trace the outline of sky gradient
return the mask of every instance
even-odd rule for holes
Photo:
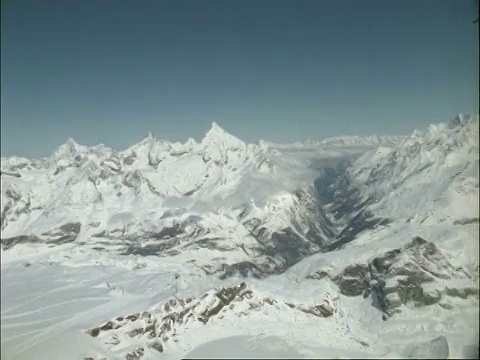
[[[105,144],[117,149],[123,149],[139,141],[151,130],[160,140],[185,141],[189,136],[200,140],[213,121],[243,140],[253,142],[263,139],[280,143],[338,135],[405,134],[433,123],[447,121],[458,113],[478,112],[478,24],[472,24],[478,15],[478,0],[404,0],[400,1],[310,0],[165,1],[141,0],[1,0],[1,156],[45,157],[69,137],[84,145]]]

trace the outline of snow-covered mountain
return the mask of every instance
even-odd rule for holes
[[[374,134],[366,137],[354,136],[341,136],[331,137],[320,140],[314,140],[310,139],[305,142],[306,145],[331,145],[335,146],[342,145],[362,145],[379,146],[384,145],[389,146],[393,146],[397,144],[403,140],[404,136],[388,136],[384,135],[380,136]]]
[[[2,245],[7,248],[21,242],[65,242],[81,238],[83,242],[95,245],[119,245],[119,252],[163,254],[187,256],[208,271],[269,273],[281,270],[307,256],[317,252],[334,239],[344,222],[330,220],[323,203],[319,202],[315,182],[324,170],[317,160],[327,158],[333,164],[348,163],[372,147],[370,143],[352,146],[320,146],[303,148],[279,146],[262,142],[258,144],[246,144],[214,124],[199,143],[191,139],[184,144],[159,141],[151,133],[139,143],[124,151],[118,152],[100,145],[90,148],[76,144],[71,138],[63,144],[48,159],[34,160],[16,158],[2,159]],[[212,265],[211,256],[216,253],[230,254]],[[61,230],[63,226],[76,231],[77,235]]]
[[[415,131],[409,136],[340,137],[285,145],[262,141],[258,144],[246,144],[214,123],[200,142],[190,139],[185,144],[160,141],[152,134],[126,150],[119,151],[103,146],[85,147],[70,139],[55,150],[50,157],[37,160],[15,157],[1,159],[1,237],[3,266],[111,266],[134,271],[175,272],[182,275],[184,296],[194,302],[188,306],[176,299],[176,311],[166,309],[166,297],[153,292],[148,309],[149,319],[133,336],[139,317],[125,323],[128,314],[111,314],[117,319],[108,325],[89,323],[89,333],[117,330],[113,347],[119,349],[133,337],[153,351],[180,351],[171,338],[181,332],[186,339],[188,318],[198,326],[212,328],[211,341],[221,325],[234,323],[237,317],[266,321],[254,314],[258,311],[273,319],[285,313],[296,318],[302,326],[311,321],[337,326],[339,313],[347,325],[334,331],[356,334],[356,344],[348,351],[362,351],[366,323],[355,311],[377,312],[391,323],[395,317],[407,316],[409,307],[421,308],[438,306],[449,316],[466,304],[478,304],[478,254],[479,119],[477,115],[460,116],[446,124],[431,125],[426,132]],[[395,354],[418,356],[419,350],[406,341]],[[370,349],[375,354],[389,352],[378,337]],[[148,357],[149,350],[140,353],[117,350],[124,356]],[[107,285],[106,289],[114,296],[124,296],[124,290]],[[239,276],[245,279],[240,291],[232,290],[240,283]],[[188,292],[194,282],[198,285],[195,295]],[[226,291],[234,297],[224,300],[220,294]],[[302,333],[294,339],[305,342],[306,335]],[[248,301],[242,297],[250,290]]]

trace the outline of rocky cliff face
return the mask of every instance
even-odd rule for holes
[[[329,278],[338,286],[341,293],[346,296],[357,296],[370,297],[373,305],[382,311],[385,320],[390,316],[401,311],[402,305],[406,305],[418,307],[433,305],[438,303],[445,308],[451,307],[448,300],[449,297],[459,297],[464,299],[470,296],[478,298],[478,270],[474,273],[470,273],[463,268],[453,266],[442,252],[435,244],[420,237],[415,237],[411,242],[402,248],[394,249],[374,258],[370,262],[352,264],[343,269],[340,274],[332,276],[328,270],[319,269],[306,277],[310,279],[318,279]]]
[[[258,313],[264,312],[287,313],[295,313],[300,318],[314,317],[319,319],[332,316],[336,310],[327,298],[323,303],[310,305],[287,303],[276,300],[274,295],[262,296],[243,282],[235,286],[211,290],[198,298],[194,297],[183,299],[175,298],[159,304],[144,312],[117,317],[95,327],[87,330],[88,334],[111,346],[119,346],[129,338],[135,338],[146,344],[146,347],[140,347],[131,353],[127,354],[126,358],[136,355],[140,357],[147,351],[151,352],[156,351],[162,353],[169,344],[178,342],[180,334],[193,327],[201,327],[212,321],[221,322],[223,321],[233,326],[232,318],[251,317]]]

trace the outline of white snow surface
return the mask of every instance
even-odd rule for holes
[[[93,337],[85,332],[120,316],[154,311],[173,299],[197,298],[201,307],[208,309],[218,303],[215,291],[245,282],[253,297],[211,317],[208,322],[192,321],[173,325],[173,332],[163,344],[162,359],[178,359],[183,357],[364,358],[430,357],[467,358],[478,356],[478,239],[479,114],[460,115],[447,124],[431,125],[427,130],[404,137],[341,137],[295,144],[246,144],[214,123],[200,142],[190,139],[184,144],[160,141],[150,133],[143,141],[121,152],[102,145],[85,147],[70,139],[47,158],[35,160],[17,157],[1,158],[1,320],[1,359],[125,359],[141,347],[141,360],[161,358],[146,335],[127,336],[126,327]],[[385,321],[370,297],[344,295],[333,279],[351,265],[367,263],[391,250],[405,248],[417,235],[435,244],[455,270],[467,275],[447,280],[460,288],[477,289],[477,296],[444,296],[441,302],[426,306],[401,305],[401,311]],[[297,310],[328,303],[332,316],[321,317]],[[262,276],[254,277],[254,266],[245,273],[226,271],[249,262],[263,270]],[[363,228],[354,218],[369,213],[365,219],[389,219]],[[309,275],[320,269],[328,269],[329,277],[314,280]],[[435,294],[437,282],[424,285],[424,293]],[[262,302],[265,298],[276,300],[273,306]],[[352,231],[354,235],[346,241],[342,234]],[[329,245],[341,244],[330,252]],[[442,273],[437,264],[430,267]]]

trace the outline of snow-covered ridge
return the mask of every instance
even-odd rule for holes
[[[248,145],[213,123],[200,143],[190,139],[184,144],[160,141],[151,133],[142,141],[123,151],[116,151],[105,146],[85,147],[70,139],[46,159],[2,158],[2,238],[26,237],[39,239],[46,233],[56,232],[66,225],[76,223],[82,224],[77,236],[87,242],[123,242],[130,249],[139,247],[137,239],[143,239],[141,248],[151,243],[157,253],[162,249],[185,254],[195,241],[212,249],[244,249],[215,270],[257,257],[266,269],[282,268],[337,242],[341,244],[352,240],[358,232],[371,226],[380,226],[396,218],[403,221],[466,222],[478,220],[478,205],[465,206],[464,202],[478,191],[478,115],[458,117],[447,124],[431,125],[426,132],[414,131],[410,137],[398,138],[372,136],[367,138],[338,138],[313,144],[284,146],[263,142]],[[170,232],[171,242],[156,244]],[[271,253],[276,253],[281,250],[281,256],[271,263]]]
[[[234,328],[237,318],[269,318],[261,312],[291,313],[299,319],[326,318],[331,316],[337,311],[338,299],[325,299],[321,304],[295,304],[276,299],[271,295],[264,294],[248,287],[244,281],[236,286],[211,290],[204,294],[200,298],[190,297],[183,299],[176,297],[166,302],[156,305],[142,313],[130,314],[119,316],[86,331],[89,335],[105,343],[113,349],[122,347],[124,342],[129,342],[129,338],[136,337],[139,343],[146,343],[139,353],[152,352],[157,355],[175,346],[175,342],[179,342],[178,338],[192,330],[200,331],[209,323],[225,323]]]
[[[222,128],[214,121],[211,126],[202,139],[198,143],[194,138],[190,138],[184,143],[177,142],[173,143],[165,140],[159,140],[150,130],[143,140],[125,150],[115,150],[108,147],[103,144],[99,144],[91,147],[79,144],[72,138],[68,139],[53,152],[50,157],[39,159],[30,159],[23,157],[11,156],[13,157],[2,157],[1,162],[2,170],[23,165],[29,163],[43,163],[45,166],[49,160],[56,160],[89,154],[111,153],[120,156],[127,156],[133,151],[137,152],[143,149],[168,151],[173,150],[177,152],[192,151],[212,146],[224,149],[242,149],[248,146],[253,147],[258,147],[264,149],[270,147],[291,147],[295,148],[302,147],[318,147],[327,145],[331,146],[350,145],[375,146],[383,144],[392,145],[401,141],[406,136],[380,136],[374,135],[362,137],[358,136],[343,136],[331,137],[320,140],[309,139],[304,142],[298,142],[290,144],[279,144],[264,140],[260,140],[258,144],[247,144]]]
[[[472,200],[478,198],[479,174],[479,120],[478,113],[470,116],[460,115],[447,124],[431,125],[425,132],[415,131],[394,148],[382,148],[368,152],[356,161],[348,173],[353,178],[364,194],[377,199],[377,203],[374,208],[376,212],[381,212],[389,217],[404,218],[410,221],[433,222],[478,220],[478,203]]]
[[[238,338],[280,347],[279,353],[285,355],[284,349],[297,348],[302,357],[468,357],[477,352],[479,275],[478,234],[478,114],[431,126],[401,138],[338,138],[328,141],[289,144],[247,144],[213,124],[200,143],[190,138],[185,144],[160,141],[152,134],[126,150],[117,151],[104,146],[86,147],[69,140],[46,159],[2,158],[1,237],[2,275],[2,356],[27,359],[50,358],[67,357],[82,359],[150,359],[192,357],[186,353],[233,334],[227,353],[238,346]]]
[[[373,146],[388,145],[393,145],[397,144],[403,140],[406,136],[387,136],[389,135],[379,136],[374,134],[369,136],[364,137],[356,136],[341,136],[331,137],[320,140],[312,140],[310,139],[306,141],[306,145],[346,145],[369,145]]]
[[[189,139],[185,144],[160,141],[150,132],[145,139],[125,150],[117,151],[104,146],[85,147],[70,139],[59,147],[48,159],[36,160],[14,158],[2,159],[2,237],[5,250],[23,242],[36,243],[46,241],[43,234],[58,234],[49,243],[62,244],[66,235],[60,230],[73,224],[81,224],[76,234],[78,241],[99,248],[117,247],[121,253],[168,255],[181,254],[198,263],[206,272],[233,274],[237,272],[271,273],[282,269],[310,254],[319,251],[332,232],[320,224],[327,224],[316,205],[314,182],[320,172],[314,165],[317,158],[347,159],[357,157],[371,147],[365,146],[349,147],[286,148],[245,143],[213,123],[200,142]],[[229,257],[215,256],[215,252],[229,252]],[[291,239],[291,243],[286,248],[281,239]],[[211,256],[218,258],[212,266]]]

